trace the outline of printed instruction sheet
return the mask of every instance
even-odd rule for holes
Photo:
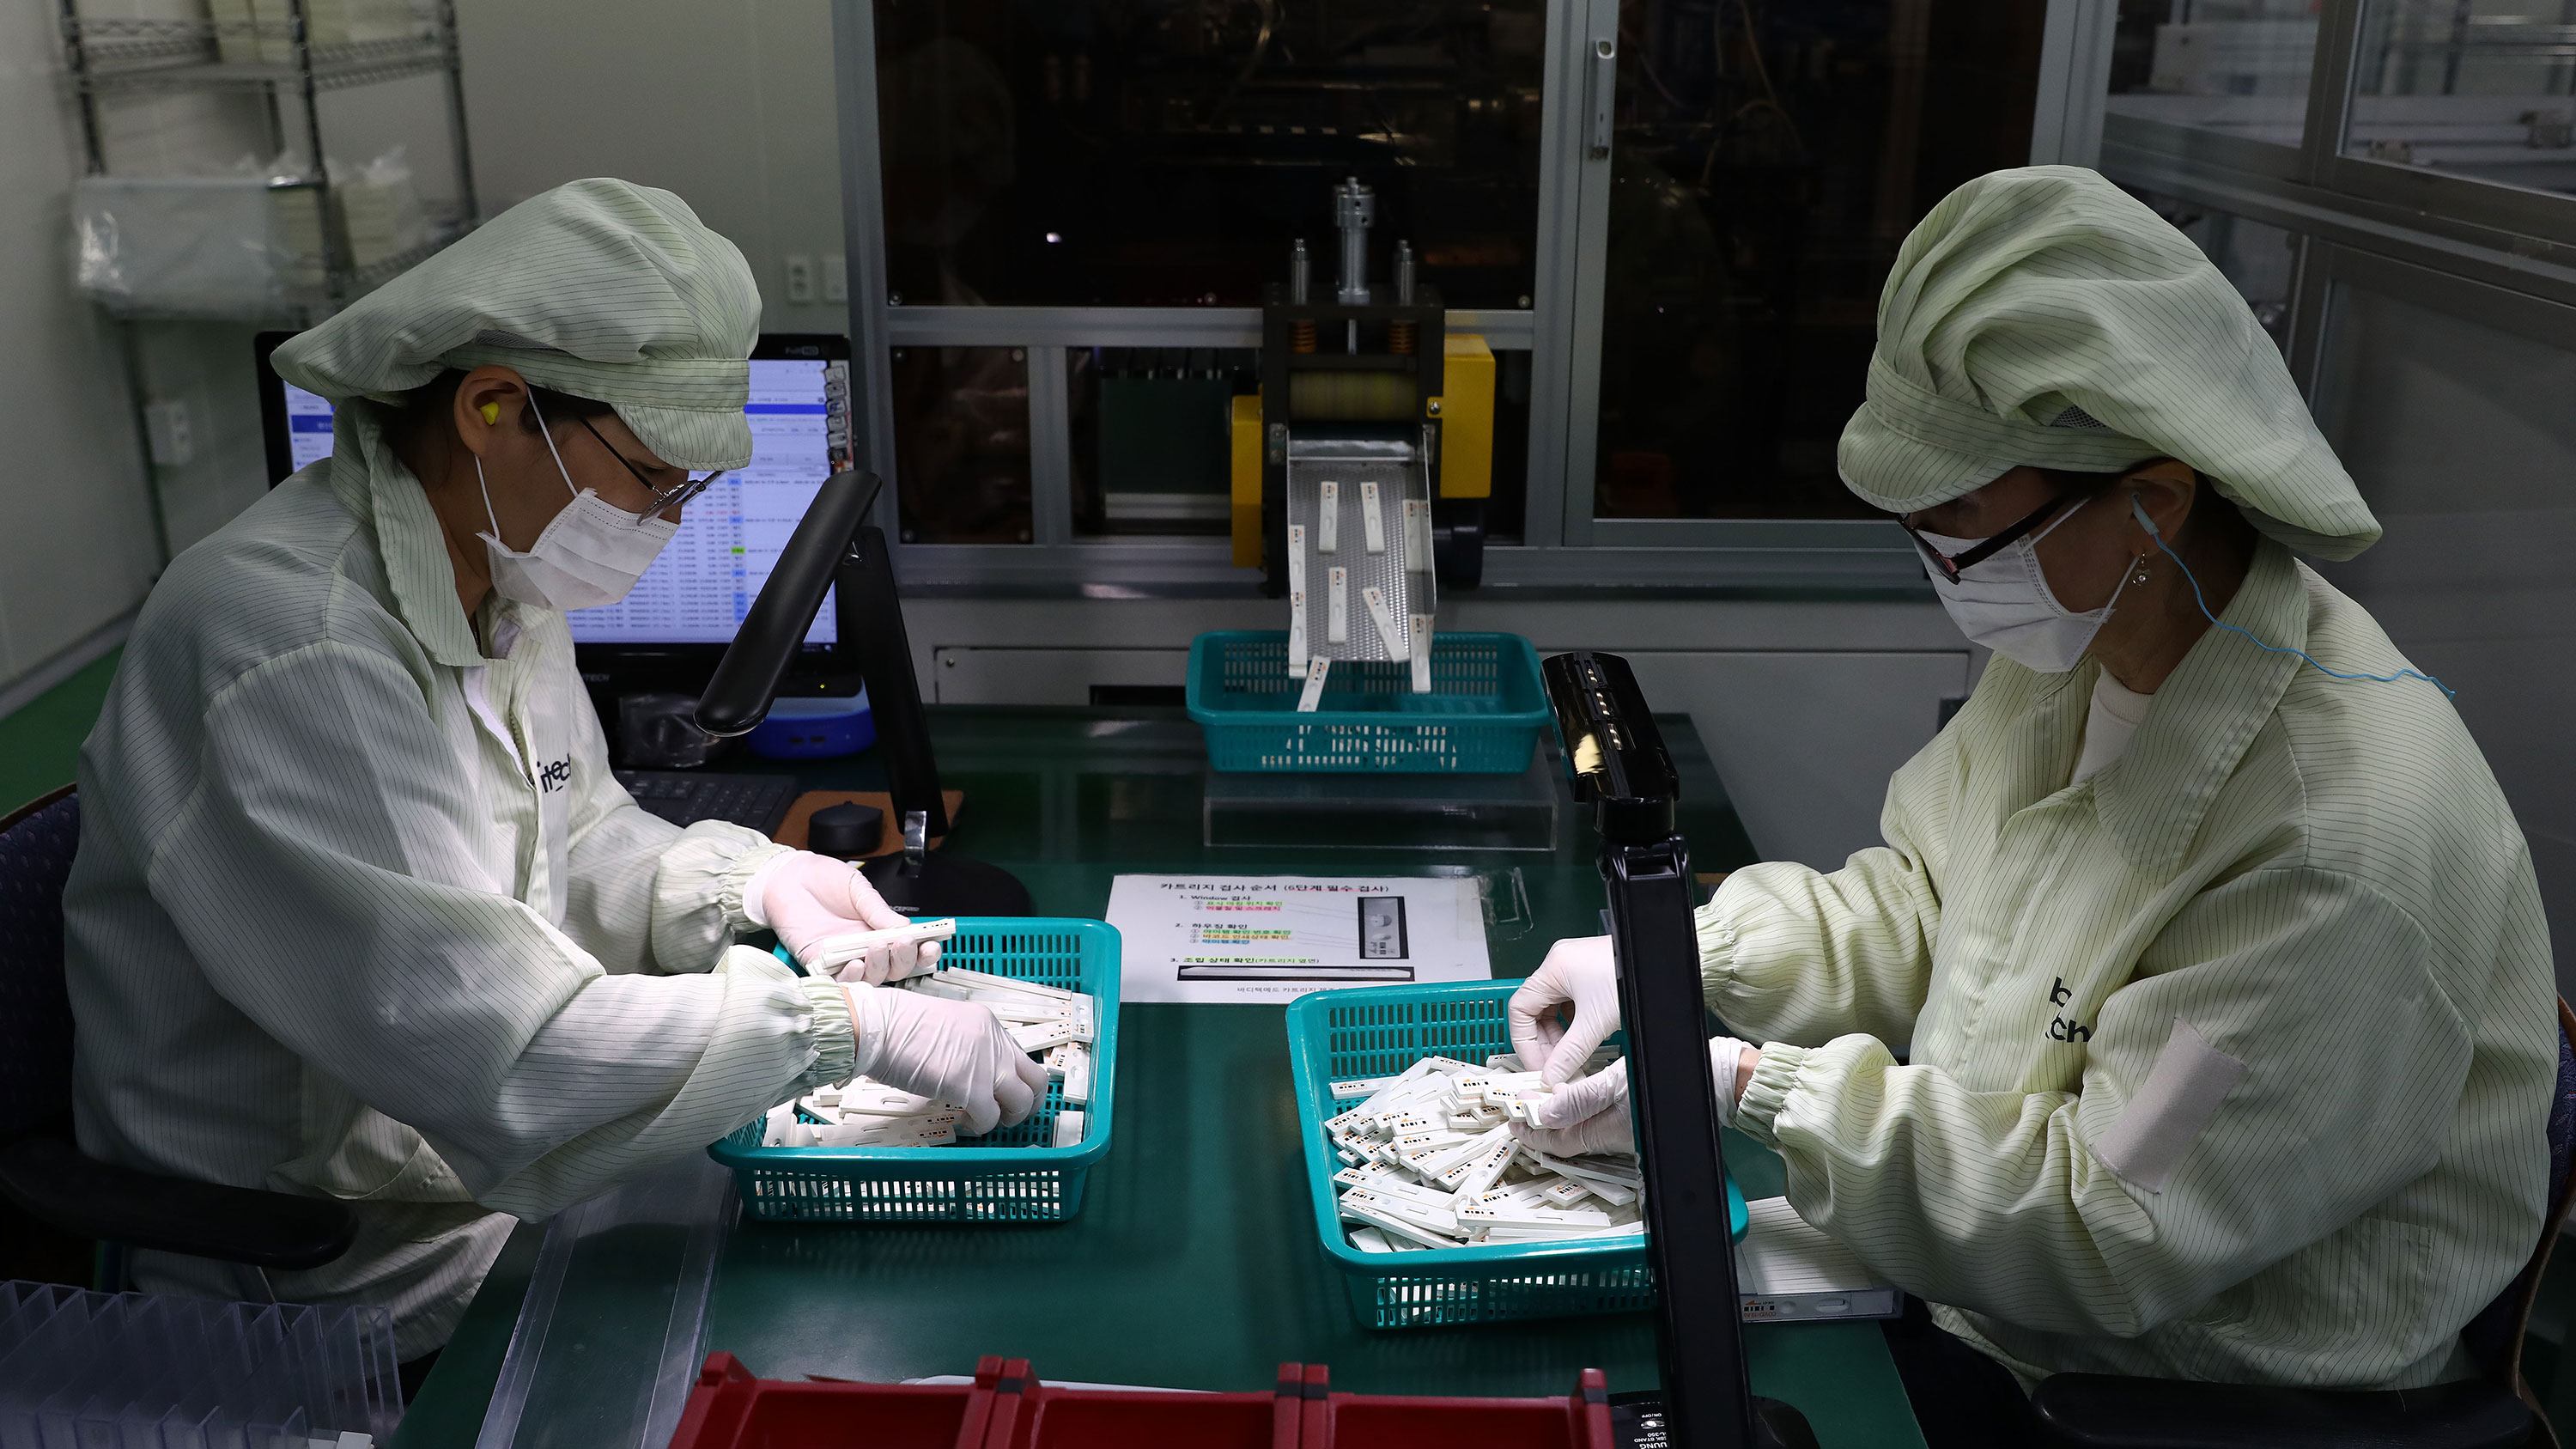
[[[1338,987],[1488,979],[1491,975],[1478,882],[1468,877],[1254,877],[1211,875],[1122,875],[1115,878],[1106,919],[1123,937],[1122,1002],[1282,1003],[1313,991]]]

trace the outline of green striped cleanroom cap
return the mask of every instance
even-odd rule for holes
[[[2264,532],[2298,551],[2340,561],[2378,539],[2380,527],[2313,421],[2276,348],[2243,298],[2192,242],[2142,203],[2086,168],[2036,167],[1996,172],[1965,183],[1938,204],[1904,241],[1882,294],[1864,402],[1843,430],[1837,454],[1841,478],[1858,497],[1892,512],[1912,512],[1961,496],[2017,465],[2110,472],[2160,456],[2190,464]]]
[[[568,182],[519,204],[276,350],[272,363],[284,379],[337,402],[357,395],[390,402],[449,368],[507,365],[538,386],[602,401],[664,462],[691,469],[739,468],[750,461],[754,446],[745,416],[749,356],[758,333],[761,299],[739,249],[708,227],[674,194],[609,178]]]

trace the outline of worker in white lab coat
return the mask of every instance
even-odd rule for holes
[[[253,1299],[377,1303],[393,1309],[400,1356],[416,1361],[443,1345],[510,1229],[705,1145],[810,1087],[860,1074],[966,1106],[973,1131],[1026,1117],[1045,1079],[984,1008],[875,986],[916,963],[879,949],[834,979],[798,976],[734,936],[767,925],[800,953],[833,935],[903,924],[852,867],[717,821],[679,828],[643,812],[613,779],[562,610],[614,602],[640,577],[710,473],[750,461],[745,404],[759,299],[742,256],[668,192],[585,180],[526,201],[274,354],[281,375],[337,402],[333,451],[176,560],[141,612],[80,769],[83,835],[65,900],[79,1142],[91,1156],[161,1174],[346,1200],[359,1216],[357,1245],[321,1269],[270,1274],[158,1252],[136,1255],[136,1286]]]

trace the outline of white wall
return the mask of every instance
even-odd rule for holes
[[[76,114],[61,89],[53,4],[40,0],[9,0],[0,6],[0,198],[0,429],[0,635],[0,694],[30,681],[139,604],[159,561],[122,355],[112,329],[71,287],[68,190],[83,168]]]
[[[457,7],[474,161],[487,215],[563,181],[605,175],[672,190],[743,250],[762,288],[765,330],[843,332],[847,307],[834,303],[791,304],[786,300],[782,257],[793,254],[816,259],[843,251],[830,10],[826,0],[626,0],[611,12],[580,0],[461,0]]]
[[[2526,834],[2551,918],[2563,994],[2576,998],[2576,771],[2571,771],[2571,742],[2576,742],[2576,406],[2576,351],[2514,329],[2445,313],[2482,300],[2454,283],[2452,296],[2409,301],[2361,284],[2335,288],[2316,407],[2322,423],[2387,530],[2383,540],[2355,561],[2323,571],[2368,606],[2417,665],[2458,691],[2457,708],[2482,747]],[[2491,319],[2576,337],[2576,318],[2540,303],[2508,302]]]

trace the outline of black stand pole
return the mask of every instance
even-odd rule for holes
[[[1644,1178],[1648,1257],[1658,1294],[1661,1391],[1669,1443],[1677,1449],[1773,1449],[1784,1442],[1814,1442],[1793,1408],[1767,1401],[1758,1415],[1745,1364],[1716,1088],[1710,1069],[1687,843],[1674,830],[1678,780],[1626,662],[1615,655],[1580,652],[1548,659],[1545,674],[1578,798],[1594,801],[1627,1046],[1631,1115]]]
[[[866,525],[855,530],[835,572],[837,633],[866,681],[887,770],[892,803],[906,843],[901,854],[869,860],[861,868],[888,905],[908,916],[1027,916],[1034,912],[1026,886],[1001,868],[946,851],[930,852],[927,841],[951,829],[883,530]],[[901,701],[890,709],[883,700]]]
[[[927,847],[929,840],[951,830],[883,531],[863,523],[879,491],[874,474],[842,472],[827,480],[799,523],[704,691],[695,714],[699,728],[717,736],[739,736],[759,724],[827,591],[837,585],[836,628],[867,686],[905,850],[862,867],[892,908],[910,915],[1030,915],[1033,905],[1024,885],[998,867]]]

